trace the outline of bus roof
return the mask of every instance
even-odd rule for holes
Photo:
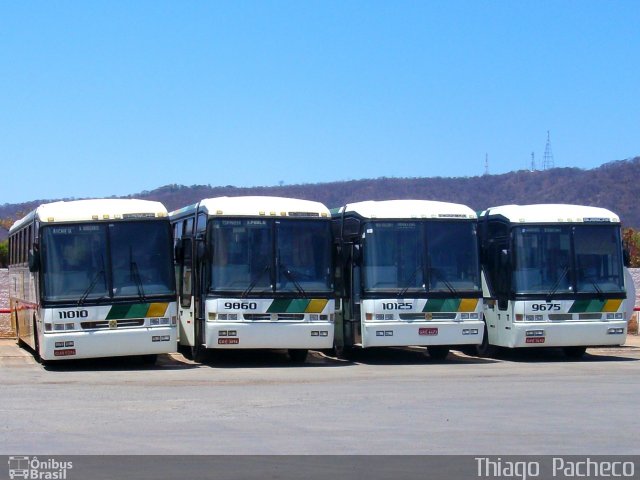
[[[209,216],[260,216],[283,217],[330,217],[329,210],[321,203],[313,201],[281,197],[263,196],[242,196],[238,197],[220,197],[204,199],[195,204],[170,212],[172,218],[181,217],[189,214],[193,214],[196,210],[205,212]]]
[[[337,210],[339,214],[352,212],[364,218],[405,219],[421,218],[430,219],[476,219],[478,215],[470,208],[461,204],[424,200],[387,200],[383,201],[367,201],[352,203],[346,205]]]
[[[533,204],[531,205],[507,205],[489,208],[480,214],[481,217],[488,215],[493,216],[497,215],[505,217],[509,221],[515,223],[570,223],[601,222],[620,223],[619,216],[604,208],[588,206],[563,204]]]
[[[41,205],[19,220],[14,223],[10,230],[11,233],[25,224],[36,218],[42,223],[62,223],[82,221],[109,221],[140,218],[158,218],[167,217],[167,210],[161,202],[135,199],[89,199],[86,200],[60,201]]]

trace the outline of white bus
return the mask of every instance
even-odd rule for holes
[[[332,347],[335,306],[332,278],[330,215],[325,206],[316,202],[286,198],[257,196],[253,197],[226,197],[206,199],[170,213],[176,241],[176,271],[179,295],[179,344],[195,359],[201,358],[207,349],[287,349],[292,361],[304,362],[309,349],[327,349]]]
[[[496,346],[512,348],[521,347],[563,347],[567,357],[580,358],[589,346],[624,344],[627,328],[627,320],[632,313],[635,294],[632,284],[626,285],[619,217],[604,208],[572,205],[543,204],[538,205],[508,205],[486,209],[479,218],[485,306],[484,317],[486,322],[485,339],[478,352],[483,355],[492,354]],[[626,302],[626,287],[630,290],[630,303]]]
[[[10,309],[19,344],[31,346],[37,359],[42,361],[135,355],[142,356],[148,361],[155,361],[157,354],[177,351],[177,320],[175,278],[173,272],[171,231],[166,208],[157,202],[128,199],[62,201],[41,205],[11,226],[9,242]]]
[[[418,200],[390,200],[353,203],[332,211],[334,236],[337,250],[337,282],[342,302],[336,316],[336,349],[347,357],[355,347],[412,346],[425,346],[433,359],[445,359],[451,348],[479,344],[483,334],[480,268],[478,257],[477,214],[469,208],[459,204]]]

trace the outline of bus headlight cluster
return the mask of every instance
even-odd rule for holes
[[[533,315],[529,314],[525,316],[525,320],[528,321],[542,321],[544,320],[544,316],[542,315]]]
[[[624,334],[624,328],[609,328],[607,332],[609,334]]]
[[[161,318],[151,318],[150,321],[150,325],[153,326],[161,326],[170,325],[170,319],[167,317],[163,317]]]
[[[325,314],[310,314],[309,318],[311,322],[316,321],[320,321],[325,322],[329,321],[329,315]]]
[[[607,313],[606,318],[608,319],[606,320],[611,320],[615,319],[620,320],[624,319],[624,313],[620,312],[616,313]]]
[[[471,319],[475,319],[475,320],[479,319],[479,314],[474,312],[475,313],[463,313],[461,314],[461,318],[462,320]]]
[[[479,332],[479,330],[477,329],[463,329],[462,332],[463,335],[477,335]]]
[[[45,323],[45,331],[55,331],[59,332],[62,331],[71,331],[75,330],[75,325],[72,321],[68,323],[55,323],[53,324],[49,323]]]
[[[230,314],[218,314],[218,316],[219,320],[224,321],[224,320],[237,321],[238,319],[238,314],[234,313]]]

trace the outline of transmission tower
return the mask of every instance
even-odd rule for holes
[[[544,154],[543,163],[543,170],[546,170],[554,168],[554,160],[550,140],[550,135],[548,130],[547,133],[547,141]]]
[[[484,176],[489,175],[489,167],[488,154],[489,153],[485,154],[485,165]]]
[[[535,155],[533,151],[531,154],[531,162],[530,169],[531,171],[535,171],[536,170],[535,161]]]

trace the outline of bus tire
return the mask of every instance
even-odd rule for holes
[[[497,352],[497,348],[489,343],[488,332],[487,326],[485,321],[484,328],[483,340],[481,344],[475,346],[476,354],[479,357],[491,357],[495,356]]]
[[[192,360],[196,362],[203,362],[206,358],[206,348],[200,343],[196,341],[196,344],[188,349],[188,357]]]
[[[37,326],[35,319],[33,321],[34,349],[34,357],[37,362],[41,364],[45,364],[44,363],[41,357],[40,351],[40,347],[38,335]]]
[[[446,359],[449,353],[450,349],[448,346],[428,346],[427,349],[429,355],[431,359],[441,361]]]
[[[571,359],[578,359],[582,358],[586,351],[587,347],[583,346],[573,346],[569,347],[564,347],[563,349],[565,356]]]
[[[306,361],[308,354],[308,350],[306,349],[289,349],[288,352],[289,357],[291,362],[294,363],[303,363]]]

